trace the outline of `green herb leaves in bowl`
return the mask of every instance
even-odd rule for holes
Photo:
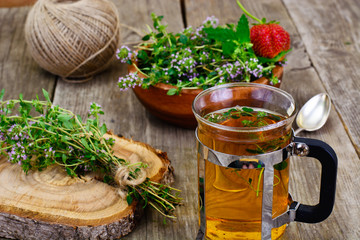
[[[118,50],[117,55],[118,59],[124,63],[132,65],[136,68],[136,72],[131,72],[127,75],[119,78],[118,86],[122,90],[139,86],[146,89],[159,83],[168,84],[175,86],[166,93],[169,95],[179,94],[182,89],[203,89],[222,84],[233,82],[250,82],[260,78],[265,77],[269,79],[272,86],[278,84],[279,80],[272,72],[276,65],[280,65],[284,64],[286,60],[278,61],[289,51],[283,51],[275,57],[271,59],[257,56],[253,50],[250,35],[249,23],[247,17],[243,14],[236,24],[227,24],[223,26],[218,26],[218,20],[214,17],[208,17],[199,28],[189,27],[179,33],[171,33],[166,30],[166,26],[161,23],[163,17],[152,14],[153,25],[155,29],[154,31],[149,27],[149,33],[142,38],[143,42],[132,51],[129,47],[123,46]]]

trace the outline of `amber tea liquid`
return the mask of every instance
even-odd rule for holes
[[[239,159],[239,163],[236,168],[220,166],[198,155],[198,163],[204,171],[204,176],[199,170],[199,177],[204,179],[199,181],[199,193],[204,193],[200,202],[205,206],[206,226],[205,239],[261,239],[262,192],[264,165],[250,156],[275,151],[281,149],[288,145],[291,139],[291,129],[281,127],[262,132],[228,132],[212,128],[207,125],[199,124],[198,131],[199,140],[207,147],[216,151],[233,155],[247,156],[247,159]],[[233,108],[228,108],[206,114],[204,118],[213,123],[225,126],[247,128],[259,127],[277,123],[284,119],[282,115],[263,109],[237,106]],[[273,219],[288,210],[289,159],[285,159],[282,163],[274,166],[273,197]],[[277,239],[284,233],[286,225],[272,229],[272,239]]]

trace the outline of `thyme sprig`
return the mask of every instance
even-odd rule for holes
[[[136,180],[143,169],[147,167],[143,162],[131,163],[115,156],[112,149],[115,139],[103,137],[108,132],[106,125],[99,122],[99,116],[104,114],[100,105],[91,102],[87,120],[83,121],[80,116],[73,113],[52,103],[47,92],[42,90],[46,101],[40,101],[38,97],[30,101],[23,99],[22,95],[16,100],[3,101],[4,89],[0,93],[0,155],[6,155],[9,162],[19,164],[27,175],[30,170],[41,170],[55,164],[63,167],[69,176],[78,177],[89,172],[97,172],[104,182],[116,186],[115,175],[117,169],[126,167],[129,172],[128,180]],[[143,202],[144,206],[150,205],[166,217],[175,218],[174,213],[175,207],[181,203],[178,190],[166,185],[159,184],[146,178],[141,184],[124,186],[128,189],[126,200],[130,205],[134,200]]]
[[[231,108],[225,112],[217,112],[209,114],[204,118],[208,120],[209,121],[215,123],[220,123],[226,121],[224,120],[233,119],[238,119],[242,117],[253,117],[253,119],[245,119],[241,121],[244,127],[258,127],[265,126],[270,124],[269,122],[265,121],[265,117],[274,121],[280,121],[282,117],[263,111],[256,111],[255,112],[253,108],[245,107],[234,107],[236,108]]]
[[[228,120],[237,121],[236,126],[243,127],[263,127],[280,121],[286,118],[285,117],[256,109],[248,107],[243,107],[237,106],[227,110],[209,113],[203,117],[210,122],[225,125],[229,124]],[[262,154],[268,152],[277,150],[286,143],[288,142],[292,135],[290,130],[287,134],[278,138],[265,142],[260,142],[256,144],[252,144],[251,148],[247,148],[246,151],[251,154]],[[279,169],[282,166],[277,165]],[[263,133],[259,132],[260,136]]]

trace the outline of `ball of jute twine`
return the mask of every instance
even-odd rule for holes
[[[120,26],[118,14],[116,7],[111,1],[107,0],[38,0],[29,12],[25,26],[25,37],[31,55],[38,64],[46,70],[56,75],[61,76],[64,80],[72,82],[83,82],[91,79],[93,75],[105,70],[115,55],[120,40],[119,31]]]

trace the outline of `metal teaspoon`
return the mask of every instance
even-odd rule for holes
[[[296,122],[299,128],[295,131],[295,135],[298,135],[302,130],[310,131],[314,131],[320,129],[324,125],[328,118],[330,112],[331,106],[331,101],[329,96],[325,93],[321,93],[316,95],[306,102],[299,112],[296,118]]]

